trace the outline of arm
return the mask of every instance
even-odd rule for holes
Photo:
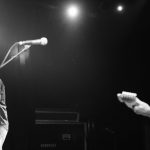
[[[124,94],[123,91],[122,93],[118,93],[117,96],[119,101],[123,103],[125,103],[125,105],[133,110],[136,114],[148,117],[150,117],[150,107],[147,103],[142,101],[137,97],[136,93],[132,93],[128,92]]]
[[[6,107],[7,109],[6,104],[5,89],[5,87],[1,79],[0,80],[0,150],[1,150],[7,134],[8,130],[9,123],[8,122],[7,110]]]

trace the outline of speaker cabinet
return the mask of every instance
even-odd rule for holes
[[[60,123],[40,123],[36,124],[34,129],[32,133],[31,142],[30,146],[31,150],[86,150],[86,124],[84,123],[76,122],[72,123],[66,122],[67,123],[64,122]]]

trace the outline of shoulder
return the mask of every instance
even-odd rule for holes
[[[6,99],[5,94],[5,87],[2,80],[0,78],[0,104],[6,105],[4,104],[6,104],[5,100],[6,102],[5,97]]]
[[[4,86],[4,84],[1,78],[0,81],[0,89],[2,90]]]
[[[1,78],[0,79],[0,85],[3,85],[3,82]]]

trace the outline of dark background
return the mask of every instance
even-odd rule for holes
[[[88,146],[92,149],[119,149],[126,150],[135,149],[139,150],[143,149],[147,149],[149,142],[145,140],[150,136],[147,131],[149,122],[148,118],[135,115],[131,110],[118,102],[116,94],[124,90],[138,93],[138,97],[142,100],[149,103],[149,74],[148,76],[149,68],[149,8],[150,6],[147,0],[135,0],[131,1],[125,0],[118,1],[113,0],[109,1],[105,0],[100,1],[96,0],[82,0],[74,1],[82,5],[83,13],[79,21],[74,23],[67,22],[62,14],[64,5],[71,1],[59,0],[4,0],[0,0],[0,61],[2,61],[8,50],[15,42],[43,37],[47,37],[49,43],[45,46],[32,46],[26,54],[28,57],[23,64],[18,57],[0,70],[0,75],[6,87],[7,105],[10,125],[10,129],[4,145],[5,149],[11,150],[28,149],[29,139],[32,126],[34,122],[34,110],[37,108],[48,108],[54,110],[76,111],[80,113],[80,120],[84,122],[88,122],[90,126]],[[125,11],[121,14],[115,10],[116,5],[121,2],[125,5]]]

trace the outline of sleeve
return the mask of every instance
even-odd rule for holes
[[[5,87],[1,79],[0,80],[0,127],[4,127],[7,131],[8,129],[9,124],[8,119],[7,111],[6,100],[5,91]]]

